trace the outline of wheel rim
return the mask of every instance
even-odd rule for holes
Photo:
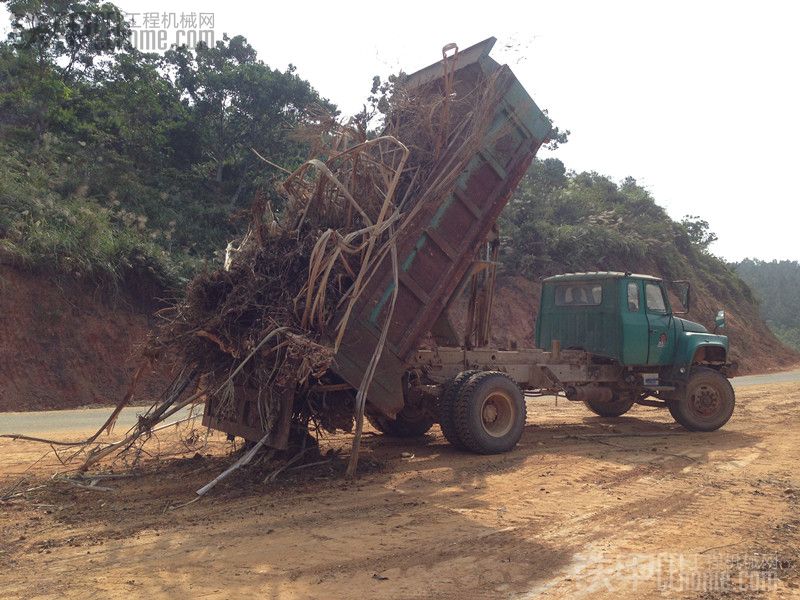
[[[481,406],[481,422],[484,429],[488,434],[494,437],[502,437],[508,433],[512,428],[514,423],[515,409],[514,402],[510,395],[502,391],[496,391],[490,393],[484,400]]]
[[[705,419],[714,417],[719,411],[722,405],[722,400],[720,392],[714,385],[702,384],[692,390],[689,400],[689,406],[692,412],[698,417]]]

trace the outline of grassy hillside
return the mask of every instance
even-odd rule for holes
[[[6,144],[0,144],[0,262],[22,266],[29,270],[65,276],[72,279],[89,281],[105,286],[114,286],[143,277],[151,280],[161,287],[168,287],[180,282],[180,272],[187,273],[194,267],[186,256],[180,253],[170,253],[155,242],[134,224],[127,224],[124,210],[119,204],[88,192],[86,186],[68,184],[70,164],[42,155],[29,155]]]
[[[667,279],[695,279],[721,303],[742,300],[751,304],[754,299],[749,288],[726,263],[708,252],[707,247],[714,234],[708,231],[708,224],[691,217],[675,223],[647,191],[629,177],[619,185],[607,177],[594,172],[570,173],[561,161],[553,158],[534,162],[501,218],[502,233],[506,238],[503,260],[511,272],[537,278],[568,271],[607,270],[653,271]]]

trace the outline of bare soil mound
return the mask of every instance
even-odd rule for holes
[[[123,396],[137,365],[137,346],[144,341],[152,323],[152,313],[155,308],[152,289],[147,289],[140,299],[122,290],[112,296],[88,284],[51,278],[46,275],[30,273],[12,266],[2,265],[0,269],[0,411],[36,410],[114,404]],[[165,388],[166,377],[149,372],[141,381],[139,399],[148,399]]]

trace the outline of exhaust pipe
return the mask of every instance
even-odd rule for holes
[[[565,391],[567,399],[571,401],[610,402],[613,396],[612,388],[595,385],[584,385],[582,386],[566,386]]]

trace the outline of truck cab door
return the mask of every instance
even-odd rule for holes
[[[664,365],[672,362],[674,348],[676,343],[673,322],[673,317],[669,308],[663,288],[660,284],[654,281],[645,281],[644,283],[646,315],[647,313],[649,347],[647,365]]]
[[[621,293],[621,317],[623,329],[623,340],[622,357],[624,365],[647,365],[649,346],[649,326],[644,304],[642,284],[641,280],[623,279]]]

